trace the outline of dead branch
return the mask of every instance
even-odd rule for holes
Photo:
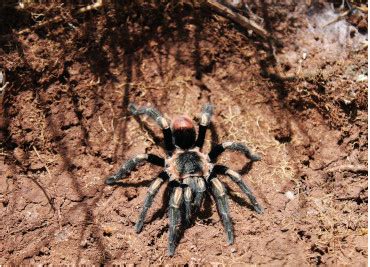
[[[265,39],[268,39],[269,35],[267,31],[261,26],[259,25],[255,22],[239,14],[234,12],[229,8],[221,4],[215,0],[205,0],[205,4],[217,13],[222,16],[227,18],[231,20],[235,23],[244,28],[247,30],[251,30],[255,32],[256,34]]]
[[[95,9],[97,9],[103,6],[103,0],[98,0],[93,4],[89,5],[85,7],[80,8],[78,11],[78,13],[82,13]]]
[[[32,32],[30,31],[36,30],[42,28],[51,24],[59,23],[65,20],[64,19],[64,18],[60,16],[58,16],[53,18],[37,23],[37,24],[30,27],[22,30],[18,32],[18,34],[22,34]],[[98,0],[93,4],[89,5],[79,9],[77,12],[78,13],[84,13],[91,10],[96,9],[97,9],[103,6],[103,0]]]

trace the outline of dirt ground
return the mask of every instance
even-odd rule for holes
[[[317,265],[367,266],[368,210],[367,154],[368,150],[367,101],[367,24],[354,23],[349,18],[324,26],[339,14],[327,3],[261,0],[251,6],[252,11],[260,17],[275,41],[263,40],[198,4],[177,1],[148,4],[132,1],[124,5],[108,6],[78,15],[76,8],[55,4],[50,6],[30,4],[23,9],[6,6],[0,8],[0,66],[5,72],[9,83],[3,95],[1,124],[0,207],[0,264],[190,264]],[[246,158],[236,153],[225,153],[219,161],[244,174],[243,178],[251,187],[265,211],[261,216],[250,209],[247,199],[227,177],[221,177],[227,186],[235,236],[235,243],[229,246],[212,196],[207,196],[194,224],[185,230],[173,257],[167,256],[168,221],[167,214],[168,197],[164,186],[149,212],[142,233],[136,235],[134,225],[142,206],[148,186],[161,169],[148,164],[141,167],[119,185],[109,187],[103,183],[125,160],[138,153],[149,152],[165,156],[161,144],[162,134],[149,118],[134,118],[127,113],[127,104],[154,105],[168,118],[185,113],[197,120],[203,103],[211,102],[215,108],[211,130],[207,132],[205,152],[216,143],[232,140],[244,143],[263,158],[250,168]]]

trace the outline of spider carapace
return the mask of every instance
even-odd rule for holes
[[[208,154],[201,152],[204,142],[207,129],[209,125],[213,111],[213,106],[209,104],[203,106],[200,118],[199,128],[197,137],[193,121],[187,116],[180,116],[174,119],[173,124],[164,118],[158,110],[152,107],[137,108],[134,104],[129,104],[128,109],[134,115],[147,115],[156,121],[163,131],[165,148],[167,156],[165,159],[153,154],[140,154],[126,161],[116,173],[106,179],[106,184],[112,185],[119,180],[129,175],[132,170],[145,161],[163,167],[162,171],[150,186],[141,212],[135,227],[137,233],[141,232],[147,212],[153,202],[154,198],[162,184],[166,182],[170,188],[170,196],[168,212],[169,220],[168,254],[173,255],[175,250],[180,226],[184,224],[189,226],[200,207],[203,199],[204,194],[207,190],[213,195],[227,235],[227,241],[230,245],[234,239],[231,219],[229,213],[226,188],[217,176],[225,175],[231,178],[247,196],[256,212],[262,213],[262,209],[248,186],[243,180],[240,174],[222,165],[216,163],[218,156],[226,150],[241,152],[253,162],[260,160],[259,156],[254,154],[244,144],[235,142],[226,142],[214,146]]]

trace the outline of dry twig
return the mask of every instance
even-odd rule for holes
[[[347,11],[346,11],[339,15],[334,19],[330,21],[321,27],[324,28],[343,19],[348,16],[351,12],[353,10],[349,10]]]
[[[103,6],[103,0],[98,0],[93,4],[89,5],[79,9],[78,12],[78,13],[82,13],[95,9],[97,9]]]
[[[50,24],[57,23],[59,23],[63,21],[65,19],[59,16],[58,17],[52,18],[41,22],[36,24],[36,25],[30,27],[22,30],[17,33],[20,34],[20,35],[25,33],[29,33],[30,32],[41,28],[46,26]]]
[[[46,170],[50,179],[52,179],[52,176],[50,171],[46,164],[41,157],[37,150],[34,146],[32,146],[34,151],[35,151],[36,154],[40,161],[43,163]]]
[[[6,87],[8,86],[9,82],[6,82],[6,78],[5,74],[1,69],[0,71],[0,103],[2,102],[3,96],[4,96]]]
[[[208,7],[209,7],[222,16],[223,16],[231,20],[247,30],[251,30],[255,32],[256,34],[265,39],[267,39],[270,37],[268,33],[263,27],[259,25],[255,22],[239,14],[234,12],[229,8],[225,6],[214,0],[206,0],[205,2]]]
[[[326,172],[340,172],[347,171],[356,173],[363,172],[368,172],[368,170],[367,166],[363,165],[341,165],[337,166],[327,169]]]

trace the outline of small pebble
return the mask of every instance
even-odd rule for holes
[[[291,191],[287,191],[285,194],[285,195],[289,200],[293,200],[295,197],[293,192]]]
[[[352,101],[351,100],[343,99],[343,101],[345,105],[349,105]]]
[[[83,248],[87,248],[88,244],[88,240],[84,239],[86,240],[81,241],[80,246]]]
[[[48,247],[42,247],[40,250],[40,252],[44,255],[50,255],[50,252]]]
[[[367,75],[361,74],[359,75],[358,76],[356,80],[358,82],[367,81],[368,79]]]

